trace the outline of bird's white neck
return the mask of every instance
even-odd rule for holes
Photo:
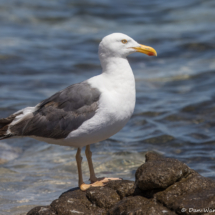
[[[114,122],[115,120],[119,120],[124,126],[132,114],[134,109],[135,103],[135,81],[133,73],[128,61],[126,58],[117,58],[117,57],[102,59],[100,58],[102,69],[102,74],[88,80],[92,87],[98,88],[101,92],[100,103],[99,108],[104,111],[109,116],[106,118],[110,119],[110,123]],[[116,115],[117,112],[117,117]]]
[[[125,58],[119,57],[110,57],[103,59],[102,60],[100,56],[100,59],[102,67],[102,72],[101,77],[104,77],[100,80],[104,80],[99,84],[104,85],[101,87],[103,87],[110,91],[115,91],[113,92],[120,94],[118,95],[127,94],[129,98],[130,97],[135,97],[135,81],[133,73],[129,63],[126,57]]]
[[[125,58],[119,57],[110,57],[106,58],[100,58],[102,69],[102,73],[105,75],[115,77],[123,76],[127,75],[128,76],[129,74],[133,76],[133,73],[129,63],[126,57]]]

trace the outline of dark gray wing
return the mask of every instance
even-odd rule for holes
[[[81,83],[72,85],[61,91],[55,94],[49,98],[43,101],[37,106],[38,108],[33,114],[31,118],[23,120],[16,124],[10,127],[11,132],[15,135],[20,136],[33,136],[31,135],[42,137],[59,139],[64,138],[72,131],[77,129],[83,122],[89,119],[94,116],[98,107],[98,103],[100,95],[99,90],[90,86],[86,81]]]

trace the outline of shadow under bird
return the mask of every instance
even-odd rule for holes
[[[156,52],[153,48],[139,44],[127,35],[120,33],[113,33],[103,38],[99,46],[99,57],[102,68],[102,73],[83,82],[74,84],[55,94],[33,107],[27,107],[11,115],[6,118],[0,119],[0,139],[4,139],[14,137],[29,137],[52,144],[67,146],[77,147],[77,152],[76,157],[79,180],[79,186],[82,191],[86,190],[92,186],[104,186],[110,180],[119,180],[119,178],[106,178],[98,179],[95,174],[91,157],[90,144],[104,140],[115,134],[123,128],[130,118],[134,110],[136,97],[134,76],[132,70],[126,57],[135,52],[140,52],[152,56],[157,56]],[[82,163],[81,148],[87,146],[85,151],[89,167],[91,184],[85,184],[82,177],[81,161]]]

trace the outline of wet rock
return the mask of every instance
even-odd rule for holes
[[[26,214],[28,215],[56,215],[56,214],[50,206],[40,206],[36,207],[31,210]]]
[[[203,177],[196,172],[192,170],[191,174],[188,177],[184,178],[180,181],[169,187],[165,190],[159,193],[155,194],[155,198],[159,201],[166,205],[169,209],[170,208],[175,211],[179,214],[196,214],[196,212],[192,213],[191,212],[192,208],[195,209],[212,208],[212,210],[215,206],[215,181],[211,179]],[[190,213],[189,211],[190,208]]]
[[[172,158],[164,158],[160,155],[150,152],[146,154],[146,162],[138,168],[135,175],[136,181],[136,186],[140,188],[141,190],[146,191],[144,190],[160,189],[164,189],[178,181],[190,173],[190,169],[188,166],[177,160]]]
[[[134,191],[134,183],[133,181],[125,180],[118,180],[114,181],[110,181],[107,185],[106,187],[108,187],[114,190],[116,190],[117,194],[119,195],[121,199],[125,197],[133,195]]]
[[[162,214],[168,215],[172,215],[176,214],[175,212],[171,211],[163,206],[152,199],[148,199],[144,197],[140,196],[136,196],[132,197],[127,197],[125,198],[114,206],[114,207],[109,210],[109,215],[128,215],[126,214],[133,215],[164,215]]]
[[[57,214],[66,215],[89,214],[89,215],[100,214],[105,214],[105,210],[98,208],[93,204],[89,201],[86,195],[86,192],[82,192],[80,189],[76,188],[68,191],[62,194],[59,198],[59,199],[54,200],[51,204],[51,206],[53,209]]]
[[[165,158],[155,153],[150,152],[146,154],[146,162],[138,168],[135,175],[136,179],[135,183],[127,180],[111,181],[104,187],[92,187],[85,192],[83,192],[78,188],[72,189],[64,193],[57,199],[52,202],[50,206],[43,206],[37,207],[29,211],[27,215],[75,215],[79,214],[94,215],[159,215],[163,214],[167,215],[184,214],[215,214],[211,212],[215,207],[215,181],[211,179],[202,176],[178,160],[170,158]]]
[[[91,202],[97,206],[101,208],[109,209],[110,208],[115,205],[119,200],[120,202],[120,198],[116,191],[107,187],[92,187],[86,191],[86,195]]]
[[[212,211],[213,209],[214,213],[210,212],[209,214],[215,214],[215,189],[214,188],[211,190],[206,190],[204,191],[191,193],[180,197],[179,196],[178,203],[174,205],[175,211],[179,214],[193,214],[193,215],[197,214],[197,210],[201,212],[202,211],[203,213],[201,214],[204,214],[210,210]],[[186,210],[187,211],[183,212],[185,208]]]

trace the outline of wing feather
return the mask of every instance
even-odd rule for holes
[[[72,131],[77,129],[82,123],[94,116],[98,108],[100,93],[98,89],[91,87],[86,81],[81,83],[72,85],[48,98],[36,106],[36,111],[34,111],[32,117],[22,120],[15,124],[10,126],[10,130],[12,134],[19,136],[35,136],[42,137],[59,139],[64,138]]]

